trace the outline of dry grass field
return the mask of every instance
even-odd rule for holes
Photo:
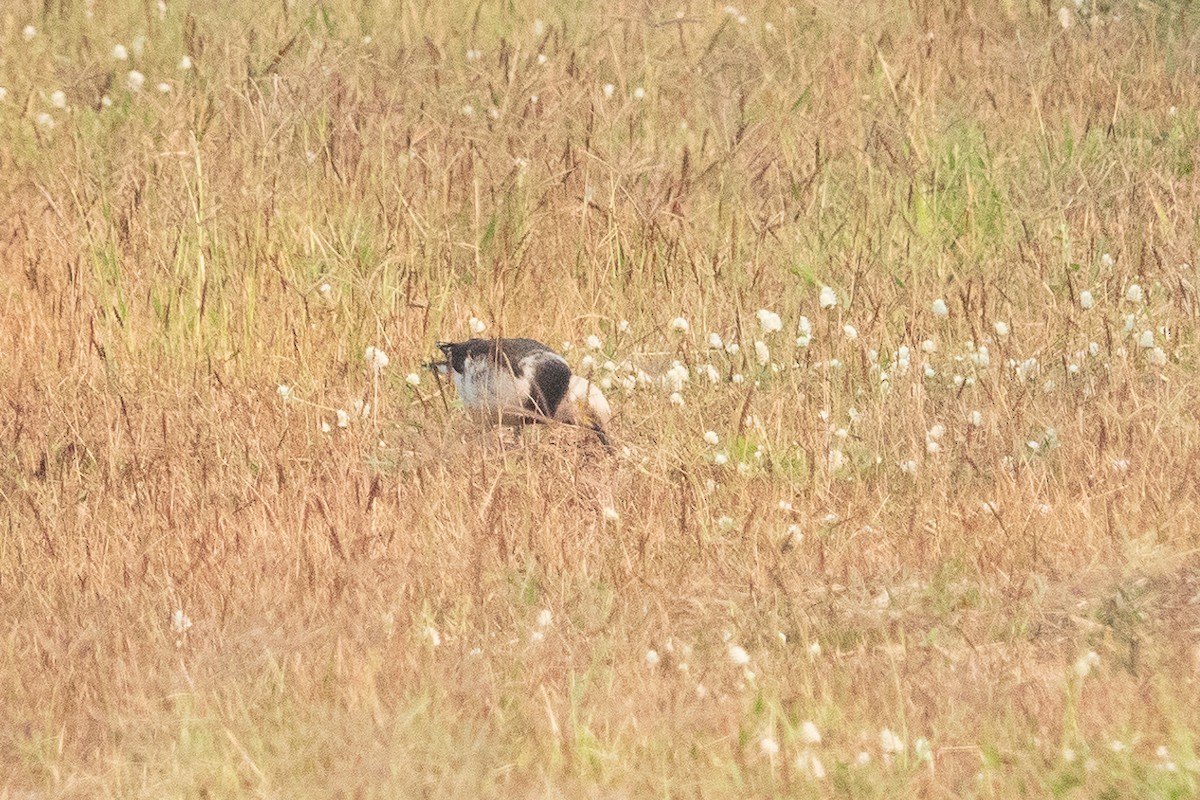
[[[794,797],[1194,797],[1200,786],[1200,281],[1194,267],[1200,235],[1200,8],[1175,0],[1054,2],[806,2],[753,5],[534,2],[13,0],[0,14],[0,798]],[[470,332],[540,338],[607,389],[615,453],[576,429],[542,426],[513,443],[477,429],[423,363]]]

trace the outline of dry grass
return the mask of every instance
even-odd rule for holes
[[[156,5],[121,3],[14,3],[0,11],[0,337],[0,797],[803,796],[903,797],[1194,796],[1199,780],[1200,577],[1196,343],[1200,16],[1186,3],[1086,3],[1067,12],[1036,4],[774,4],[731,14],[715,6],[545,5],[312,2]],[[544,429],[519,446],[499,447],[444,404],[431,376],[406,384],[438,339],[462,338],[473,315],[499,333],[577,344],[596,333],[617,366],[613,457],[571,430]],[[622,391],[632,369],[660,375],[676,359],[690,367],[679,408],[657,382]],[[370,344],[392,356],[376,385],[361,355]],[[759,332],[760,306],[782,315],[784,332]],[[707,348],[709,330],[743,346],[735,356]],[[802,314],[814,322],[810,346],[794,346]],[[754,340],[768,343],[774,368],[756,366]],[[372,403],[340,429],[334,411]],[[822,285],[838,291],[836,309],[817,305]],[[127,88],[128,69],[146,75],[140,92]],[[905,745],[885,754],[884,728]]]

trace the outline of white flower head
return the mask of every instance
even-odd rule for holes
[[[830,286],[823,286],[820,291],[819,296],[819,303],[822,309],[832,309],[837,305],[838,299],[835,291]]]
[[[611,83],[607,83],[602,86],[602,91],[606,99],[610,99],[614,96],[615,90],[615,85]]]
[[[660,657],[657,651],[653,649],[648,649],[644,656],[646,664],[651,667],[656,666],[660,661]]]
[[[759,309],[756,313],[756,317],[764,334],[770,334],[781,331],[783,328],[782,320],[778,314],[765,309]]]
[[[756,359],[757,363],[761,366],[766,366],[770,361],[770,352],[768,347],[765,342],[757,339],[754,344]]]
[[[721,336],[715,332],[710,332],[707,340],[709,348],[719,350],[725,346]]]
[[[606,506],[602,508],[602,515],[605,521],[615,523],[619,521],[620,517],[619,513],[613,506]]]
[[[285,401],[290,399],[292,394],[292,388],[285,384],[280,384],[277,389],[279,396]]]
[[[546,28],[546,24],[542,19],[538,18],[533,21],[531,29],[535,37],[540,37],[544,35]]]
[[[1150,349],[1154,347],[1154,336],[1152,330],[1144,330],[1139,337],[1138,342],[1138,346],[1142,349]]]
[[[1079,301],[1080,305],[1083,310],[1090,310],[1094,305],[1094,299],[1092,293],[1087,290],[1082,290],[1079,295]]]
[[[884,753],[891,754],[902,754],[905,750],[905,744],[901,738],[889,728],[883,728],[880,733],[880,746]]]
[[[715,446],[719,443],[719,436],[715,431],[709,430],[704,435],[704,440],[709,444]]]
[[[546,628],[550,627],[553,621],[553,616],[552,611],[548,608],[543,608],[539,613],[537,619],[537,625],[541,628]]]
[[[1067,30],[1071,27],[1072,21],[1072,16],[1070,11],[1067,7],[1063,6],[1058,9],[1058,20],[1060,25],[1063,30]]]
[[[1100,664],[1100,656],[1094,651],[1090,651],[1077,660],[1074,666],[1076,675],[1081,679],[1086,678],[1093,668]]]
[[[54,128],[55,124],[54,118],[48,112],[41,112],[36,116],[35,121],[38,126],[46,130],[50,130]]]
[[[191,70],[193,66],[193,62],[190,56],[185,54],[181,58],[178,64],[178,69],[181,71],[187,71]]]
[[[601,339],[596,334],[589,334],[585,340],[585,345],[592,350],[602,350],[604,345]]]
[[[31,24],[26,24],[23,28],[21,33],[22,37],[26,42],[31,41],[37,36],[37,29]]]
[[[1125,295],[1125,299],[1130,302],[1139,304],[1144,301],[1144,292],[1141,286],[1136,283],[1132,283],[1127,288]]]
[[[157,86],[158,91],[163,94],[167,94],[171,92],[172,88],[170,84],[166,82],[160,82]]]
[[[994,329],[997,335],[1002,338],[1008,336],[1010,332],[1010,329],[1007,323],[1003,321],[997,320],[994,324]]]
[[[1040,373],[1040,364],[1036,357],[1031,357],[1013,365],[1018,378],[1023,381],[1036,378]]]
[[[690,374],[686,366],[677,360],[667,371],[664,376],[664,381],[667,387],[674,392],[680,392],[685,384],[690,378]]]
[[[114,45],[111,55],[114,60],[123,61],[127,61],[129,57],[128,49],[122,44],[119,43]]]
[[[675,318],[671,323],[671,329],[681,334],[685,334],[690,330],[690,325],[687,319],[681,316]]]
[[[6,100],[8,95],[8,90],[6,87],[0,86],[0,102]]]
[[[634,89],[633,94],[633,98],[636,100],[643,100],[646,96],[646,91],[643,87],[639,86]]]
[[[780,750],[780,746],[777,740],[769,736],[767,737],[763,737],[760,741],[760,748],[764,755],[771,757],[776,756]]]
[[[145,81],[145,75],[137,70],[130,70],[127,74],[126,79],[126,83],[129,89],[134,92],[138,92],[143,88]]]
[[[61,110],[66,108],[67,104],[66,94],[61,90],[56,90],[50,94],[49,101],[53,107]]]
[[[368,346],[364,352],[364,357],[368,364],[374,372],[379,372],[386,368],[390,363],[390,359],[386,353],[380,348],[373,346]]]
[[[469,328],[472,334],[479,334],[486,330],[486,324],[476,317],[473,316],[469,318],[468,323]]]
[[[1113,256],[1107,252],[1101,255],[1101,265],[1106,269],[1112,269],[1115,265],[1115,260]]]
[[[685,406],[685,400],[680,392],[672,392],[668,398],[671,405],[681,408]]]
[[[856,340],[858,336],[858,330],[852,325],[846,323],[843,327],[843,332],[847,340],[852,341]]]
[[[343,429],[349,427],[350,421],[350,414],[345,410],[340,408],[336,410],[337,426],[338,427]]]
[[[745,666],[750,663],[751,659],[749,655],[745,649],[738,645],[730,644],[728,648],[728,654],[731,661],[735,666]]]
[[[932,311],[935,316],[943,318],[949,316],[949,310],[946,301],[941,298],[933,300],[932,307]]]
[[[187,632],[193,625],[189,617],[184,613],[182,609],[176,609],[173,613],[171,619],[171,628],[176,634],[181,636]]]
[[[419,387],[421,382],[421,378],[419,374],[414,372],[407,375],[405,380],[408,385],[412,387]]]
[[[799,733],[800,739],[804,744],[809,745],[819,744],[822,740],[818,727],[811,721],[806,719],[801,725]]]

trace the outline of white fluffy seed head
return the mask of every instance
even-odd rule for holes
[[[390,359],[386,352],[379,348],[374,346],[368,346],[364,352],[364,358],[373,371],[378,372],[387,367],[390,363]]]
[[[756,317],[762,330],[766,334],[771,334],[783,330],[783,324],[779,315],[766,309],[759,309],[756,313]]]
[[[761,366],[766,366],[770,361],[770,352],[768,347],[765,342],[759,340],[754,343],[757,364]]]

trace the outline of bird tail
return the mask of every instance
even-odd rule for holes
[[[588,426],[597,436],[599,441],[604,448],[610,452],[614,451],[614,448],[611,441],[600,422],[593,422]]]

